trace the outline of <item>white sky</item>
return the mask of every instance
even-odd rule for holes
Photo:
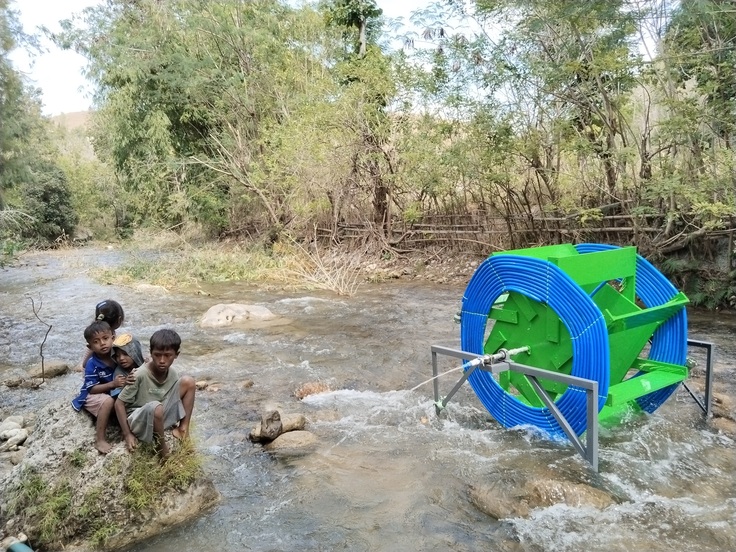
[[[75,52],[60,50],[47,40],[43,44],[48,51],[31,59],[21,50],[16,50],[11,56],[16,68],[26,73],[37,87],[42,89],[42,99],[46,116],[88,110],[91,104],[91,90],[86,80],[81,74],[86,60]],[[99,4],[99,0],[15,0],[11,5],[12,9],[19,11],[21,22],[26,33],[34,33],[38,27],[44,25],[52,31],[59,30],[59,21],[80,13],[86,7]],[[377,0],[377,4],[383,9],[386,16],[392,18],[401,17],[407,23],[411,12],[432,3],[432,0]]]

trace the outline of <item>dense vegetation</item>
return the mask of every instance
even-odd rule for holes
[[[736,203],[734,136],[736,121],[736,10],[726,0],[443,0],[414,15],[421,33],[395,37],[374,0],[324,0],[299,6],[283,1],[109,0],[66,23],[56,42],[86,55],[88,76],[97,86],[94,123],[90,133],[95,156],[84,155],[84,140],[52,131],[39,114],[38,98],[9,63],[7,53],[19,43],[28,45],[6,0],[0,0],[0,87],[0,223],[7,245],[20,235],[51,240],[68,235],[78,220],[97,234],[127,234],[137,227],[178,228],[194,225],[211,238],[263,236],[271,243],[287,236],[300,240],[319,230],[335,244],[345,239],[345,226],[364,228],[363,237],[385,250],[398,245],[391,228],[448,215],[498,220],[507,231],[494,245],[515,248],[566,237],[534,233],[541,226],[572,220],[582,228],[607,216],[632,231],[619,241],[634,243],[654,259],[690,250],[696,257],[708,251],[713,239],[729,236]],[[668,266],[697,292],[710,295],[702,271],[684,258],[672,257]],[[716,278],[720,303],[731,296],[730,257]]]

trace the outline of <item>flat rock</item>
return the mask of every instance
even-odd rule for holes
[[[70,368],[68,362],[51,360],[51,361],[44,361],[43,371],[40,363],[33,366],[28,370],[28,373],[31,378],[52,378],[68,373]]]
[[[305,430],[298,431],[283,433],[273,441],[264,446],[264,450],[277,453],[281,455],[302,455],[312,451],[318,442],[317,436],[310,432]]]

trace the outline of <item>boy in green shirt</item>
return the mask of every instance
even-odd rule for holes
[[[132,452],[140,441],[154,443],[163,462],[170,453],[164,437],[164,430],[174,427],[172,434],[179,440],[187,438],[195,396],[195,383],[193,378],[189,376],[179,377],[171,366],[179,353],[182,338],[173,330],[162,329],[157,331],[150,337],[150,348],[151,360],[138,370],[133,384],[128,385],[120,392],[114,408],[128,448]]]

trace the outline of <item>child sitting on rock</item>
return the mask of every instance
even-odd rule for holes
[[[94,321],[100,321],[108,323],[111,329],[113,337],[115,337],[115,331],[123,324],[125,316],[123,309],[120,303],[111,299],[107,299],[98,303],[95,307]],[[86,352],[81,364],[84,369],[91,355],[89,348]]]
[[[107,454],[112,448],[105,438],[105,433],[114,404],[114,400],[109,393],[114,389],[122,387],[127,383],[124,376],[113,377],[116,364],[112,357],[113,331],[108,323],[103,321],[95,321],[84,329],[84,336],[91,354],[84,367],[84,379],[79,395],[72,401],[72,405],[78,412],[83,408],[96,418],[96,426],[95,447],[100,453]]]
[[[172,435],[179,440],[187,438],[195,397],[195,383],[193,378],[189,376],[179,377],[171,366],[180,353],[181,339],[175,330],[167,329],[156,330],[150,339],[150,354],[152,359],[137,371],[134,383],[125,387],[119,395],[114,407],[128,449],[133,452],[139,441],[153,442],[162,461],[166,460],[170,453],[163,431],[173,427]]]
[[[116,337],[113,342],[113,350],[114,358],[117,364],[113,376],[114,378],[122,374],[126,379],[126,384],[134,384],[136,371],[144,362],[141,345],[140,342],[127,332]],[[117,397],[123,388],[116,388],[109,393],[113,397]]]

